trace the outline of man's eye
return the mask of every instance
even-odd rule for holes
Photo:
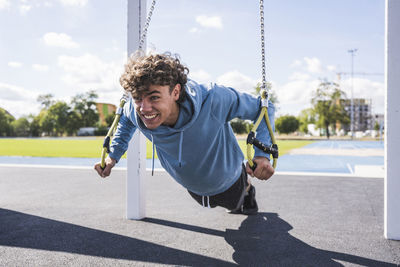
[[[150,100],[151,99],[153,101],[159,99],[159,97],[157,96],[151,96]]]

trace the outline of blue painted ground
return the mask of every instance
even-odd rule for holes
[[[383,157],[378,156],[362,157],[354,156],[350,156],[310,155],[284,155],[278,159],[278,165],[277,171],[294,172],[317,172],[340,173],[350,173],[354,172],[355,165],[384,165],[384,161]]]
[[[316,172],[339,173],[351,173],[354,169],[354,165],[384,165],[384,160],[383,156],[372,156],[368,157],[350,156],[313,155],[299,155],[287,155],[281,156],[278,160],[278,164],[277,171],[292,172]],[[92,166],[100,159],[94,158],[56,158],[34,157],[8,157],[0,156],[0,164],[33,164],[56,165],[81,166]],[[316,148],[347,149],[360,149],[365,148],[380,149],[384,150],[383,142],[379,141],[319,141],[303,147],[306,148]],[[127,164],[126,159],[121,159],[117,166],[122,167],[126,167]],[[159,161],[155,159],[155,168],[162,168]],[[147,168],[151,168],[151,159],[148,159],[146,163]]]
[[[319,141],[305,146],[304,148],[322,148],[327,149],[325,148],[338,149],[384,149],[384,145],[383,141],[356,141],[346,140],[340,141],[335,140],[331,141]]]

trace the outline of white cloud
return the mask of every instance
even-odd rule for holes
[[[35,70],[41,72],[47,72],[49,70],[49,66],[45,65],[37,64],[33,64],[32,67]]]
[[[282,114],[289,113],[294,115],[298,115],[298,112],[307,107],[311,106],[310,101],[313,95],[312,95],[320,83],[320,78],[326,78],[330,81],[337,82],[337,67],[333,65],[324,65],[317,57],[305,57],[301,60],[295,60],[290,66],[296,69],[289,77],[289,82],[275,86],[281,108],[280,111]],[[383,82],[378,82],[367,79],[359,78],[354,78],[354,98],[372,99],[373,113],[384,113],[384,86]],[[346,94],[347,98],[351,98],[351,78],[341,80],[340,87]]]
[[[296,72],[291,75],[292,80],[283,84],[273,84],[273,87],[277,94],[279,102],[279,115],[287,114],[298,115],[300,111],[311,106],[311,100],[316,89],[319,85],[321,81],[317,78],[305,73],[296,73]],[[354,81],[354,92],[353,94],[354,98],[363,98],[372,100],[373,113],[384,113],[384,85],[382,82],[378,82],[367,79],[355,78]],[[346,94],[347,98],[351,98],[351,79],[341,80],[340,87]]]
[[[310,103],[312,96],[312,92],[316,89],[320,82],[320,81],[315,79],[311,80],[297,80],[291,81],[281,85],[279,84],[274,84],[273,87],[277,95],[279,102],[279,113],[283,114],[287,114],[298,115],[299,112],[304,109],[310,107]]]
[[[37,98],[37,94],[18,86],[4,83],[0,83],[0,93],[2,96],[0,99],[0,107],[4,108],[14,116],[18,118],[23,115],[27,115],[30,113],[38,113],[39,105],[36,100]]]
[[[54,2],[54,0],[46,1],[48,0],[20,0],[21,3],[30,3],[36,7],[52,7]]]
[[[211,78],[211,75],[205,71],[203,70],[200,70],[196,71],[192,71],[189,73],[189,77],[199,83],[209,83]]]
[[[326,67],[328,71],[336,72],[335,71],[337,70],[336,66],[332,65],[329,65]]]
[[[200,24],[202,27],[211,28],[221,29],[223,28],[222,21],[221,17],[217,16],[210,16],[204,15],[200,15],[196,17],[196,22]]]
[[[0,10],[3,9],[8,9],[10,6],[11,5],[9,0],[0,0]]]
[[[123,70],[123,68],[126,57],[121,57],[120,61],[104,62],[97,56],[90,54],[86,54],[79,57],[66,56],[64,55],[58,57],[58,65],[63,69],[65,73],[62,78],[65,83],[78,92],[90,90],[95,90],[101,95],[113,95],[117,102],[123,90],[119,84],[119,78]],[[108,102],[111,100],[109,99],[103,100]]]
[[[290,76],[289,80],[304,79],[298,76],[301,74],[308,78],[310,77],[321,78],[332,78],[337,70],[337,67],[333,65],[324,65],[319,58],[315,57],[305,57],[301,60],[296,60],[290,64],[290,68],[297,70]]]
[[[22,67],[23,64],[21,62],[11,61],[9,63],[8,61],[8,66],[14,68],[18,68]]]
[[[384,113],[384,99],[385,87],[383,82],[372,81],[368,79],[364,78],[354,78],[354,82],[353,97],[355,98],[359,98],[372,99],[373,113]],[[341,88],[345,91],[348,98],[351,98],[351,93],[352,83],[351,78],[343,80],[340,84]]]
[[[32,6],[24,4],[19,6],[19,10],[21,15],[25,15],[31,10]]]
[[[315,57],[311,58],[307,57],[304,57],[304,60],[307,66],[307,70],[311,73],[321,73],[323,71],[321,63],[319,59]]]
[[[310,75],[306,73],[300,72],[294,72],[289,78],[289,80],[306,80],[310,79]]]
[[[87,5],[88,1],[89,0],[60,0],[61,4],[65,6],[76,6],[83,7]]]
[[[3,83],[0,82],[0,95],[2,95],[1,99],[8,100],[14,100],[12,101],[19,100],[28,100],[35,94],[33,94],[29,91],[21,87],[14,85]]]
[[[73,41],[71,37],[68,35],[64,33],[60,33],[51,32],[44,34],[43,39],[44,43],[48,46],[60,47],[65,48],[78,48],[79,46],[79,44]]]
[[[217,83],[220,84],[237,89],[239,91],[251,93],[254,91],[255,86],[256,86],[258,81],[251,78],[243,74],[236,70],[225,73],[217,78]]]

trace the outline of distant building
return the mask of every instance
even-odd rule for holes
[[[371,111],[372,109],[372,99],[368,99],[355,98],[353,101],[353,106],[350,99],[342,100],[342,103],[350,118],[351,118],[351,108],[353,111],[353,131],[361,131],[363,132],[367,130],[371,130],[373,127],[373,119]],[[350,124],[348,125],[343,125],[343,129],[350,132],[351,128]]]
[[[116,108],[117,108],[115,105],[106,103],[96,103],[96,107],[99,114],[99,119],[101,123],[105,125],[106,123],[105,118],[106,120],[107,116],[116,112]]]
[[[80,128],[77,132],[77,136],[93,136],[95,133],[96,128],[94,127],[84,127]]]

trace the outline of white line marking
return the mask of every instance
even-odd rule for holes
[[[84,166],[64,165],[55,165],[27,164],[1,164],[0,162],[0,167],[6,167],[35,168],[45,168],[64,169],[77,169],[94,170],[94,166]],[[128,169],[125,167],[115,167],[111,170],[122,170],[126,171]],[[155,168],[154,171],[157,172],[164,171],[164,169],[160,168]],[[145,169],[151,171],[151,168],[147,168]]]
[[[354,171],[352,169],[350,164],[348,162],[347,165],[346,165],[349,170],[351,174],[354,174]]]
[[[297,176],[313,176],[336,177],[351,177],[355,178],[359,177],[372,178],[384,178],[382,177],[372,177],[358,176],[354,173],[348,174],[350,173],[335,173],[313,172],[284,172],[276,171],[274,175]],[[43,168],[66,169],[76,169],[93,170],[93,167],[89,166],[76,166],[54,165],[40,165],[34,164],[36,165],[22,164],[0,164],[0,167],[4,167],[35,168]],[[167,174],[165,170],[161,168],[156,168],[153,170],[157,173],[165,173]],[[125,167],[114,167],[113,170],[125,171],[128,169]],[[146,168],[147,172],[151,173],[151,168]]]

